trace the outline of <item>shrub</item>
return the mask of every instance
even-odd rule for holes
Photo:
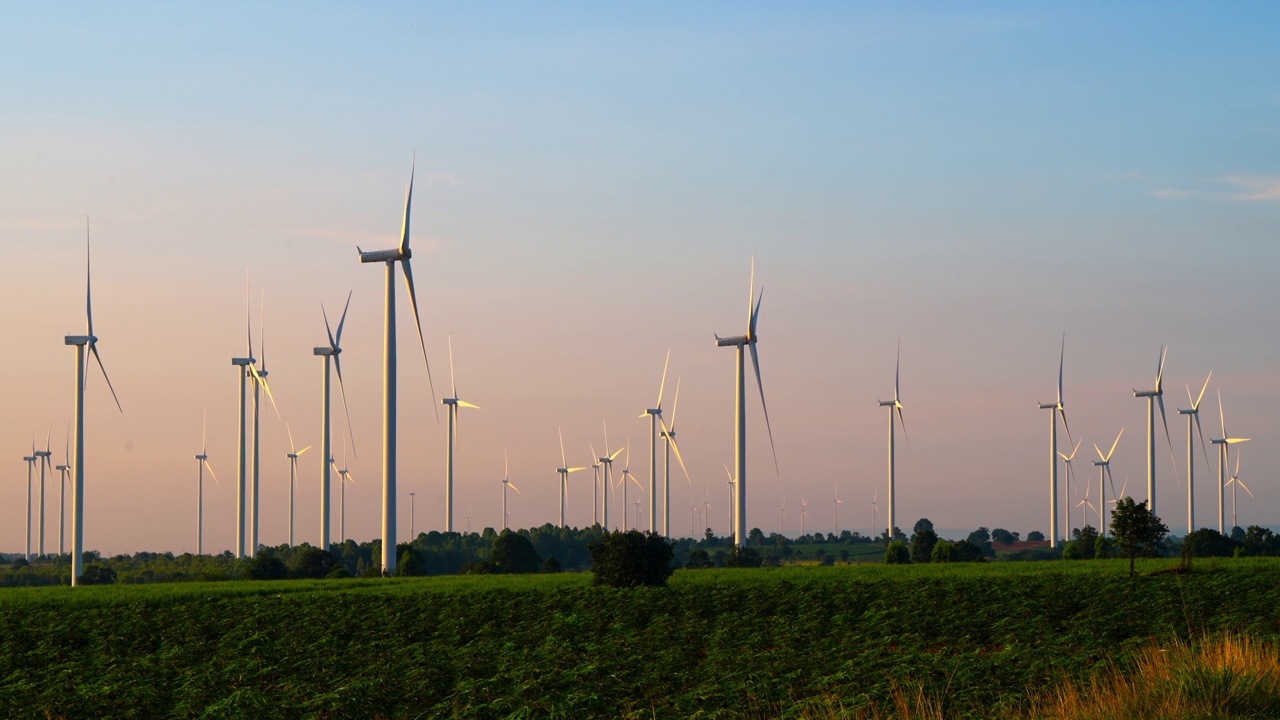
[[[911,560],[909,552],[904,542],[900,540],[893,540],[887,547],[884,556],[884,564],[909,564]]]
[[[931,556],[931,561],[935,563],[941,563],[954,562],[956,553],[955,547],[951,542],[944,540],[939,540],[934,546]]]
[[[289,577],[301,579],[323,579],[338,566],[337,560],[331,553],[316,547],[306,545],[301,547],[287,565]]]
[[[1027,535],[1027,540],[1031,542],[1043,542],[1045,538],[1044,534],[1040,531],[1030,531]]]
[[[543,564],[542,571],[545,574],[554,574],[562,572],[562,566],[559,560],[556,557],[552,556],[547,558]]]
[[[542,566],[542,559],[526,536],[505,529],[495,541],[487,564],[491,566],[491,572],[500,573],[513,573],[518,574],[539,572]]]
[[[594,584],[616,587],[665,586],[673,570],[671,563],[674,556],[674,544],[658,533],[631,531],[604,533],[599,540],[591,543],[587,547],[591,559]]]
[[[97,564],[87,566],[79,579],[81,585],[93,585],[114,584],[117,580],[117,574],[113,569],[108,566]]]
[[[750,547],[744,547],[740,548],[734,547],[725,558],[724,563],[724,567],[737,568],[760,568],[763,562],[763,558],[758,551]]]
[[[255,556],[246,562],[245,571],[245,578],[252,580],[275,580],[286,579],[288,572],[284,563],[272,553],[260,550]]]
[[[701,548],[694,548],[689,553],[685,564],[685,568],[690,569],[702,569],[714,567],[714,564],[705,550]]]
[[[934,546],[940,541],[932,527],[922,527],[918,522],[916,530],[911,539],[909,551],[912,563],[926,563],[930,561]],[[922,520],[921,523],[929,522],[926,520]]]
[[[417,576],[423,576],[427,574],[425,561],[420,553],[413,549],[411,545],[407,543],[397,545],[397,560],[396,575],[408,577]]]
[[[952,561],[959,562],[982,562],[986,560],[982,549],[967,539],[958,542],[954,544],[955,554]]]
[[[1069,541],[1063,546],[1062,557],[1065,560],[1078,560],[1082,559],[1082,556],[1076,541]]]

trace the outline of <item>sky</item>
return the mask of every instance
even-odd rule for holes
[[[1097,506],[1095,451],[1125,429],[1112,463],[1116,485],[1145,500],[1145,403],[1132,393],[1153,387],[1161,345],[1169,345],[1164,381],[1172,454],[1157,430],[1157,511],[1177,535],[1187,526],[1186,391],[1214,371],[1202,408],[1205,438],[1219,436],[1218,392],[1231,434],[1253,438],[1242,446],[1239,524],[1280,524],[1278,322],[1280,247],[1280,50],[1273,38],[1280,11],[1266,3],[1084,3],[1061,7],[1015,3],[651,3],[633,7],[571,2],[533,5],[226,3],[203,7],[140,3],[8,6],[0,14],[0,325],[6,344],[0,442],[5,454],[0,551],[21,551],[31,437],[61,460],[74,400],[75,353],[61,338],[83,332],[86,216],[92,236],[95,333],[123,413],[96,372],[88,380],[85,547],[106,552],[193,551],[202,416],[208,415],[208,455],[220,482],[205,484],[205,552],[234,548],[237,378],[229,358],[245,354],[246,278],[279,412],[263,412],[261,542],[287,540],[289,439],[319,445],[322,305],[334,321],[351,291],[342,361],[351,419],[347,535],[363,541],[379,535],[383,268],[360,265],[355,251],[396,246],[411,165],[416,170],[411,243],[432,384],[400,288],[400,526],[421,531],[443,528],[445,416],[432,407],[449,394],[451,340],[459,395],[483,409],[462,412],[457,443],[456,527],[500,527],[504,448],[510,457],[510,525],[523,528],[558,521],[559,428],[572,465],[587,465],[591,448],[631,446],[630,470],[648,484],[648,421],[669,349],[668,398],[680,378],[677,432],[690,475],[672,478],[672,534],[702,533],[691,509],[710,502],[706,525],[728,530],[726,464],[733,464],[734,358],[713,336],[744,333],[752,257],[762,298],[758,349],[778,470],[757,392],[748,390],[748,526],[778,532],[797,533],[806,500],[805,530],[882,530],[887,506],[886,410],[901,342],[901,395],[910,445],[898,439],[896,524],[1048,530],[1048,416],[1065,332],[1064,401],[1073,439],[1082,441],[1075,469]],[[319,450],[299,461],[297,541],[319,541]],[[1216,475],[1196,448],[1196,525],[1216,526]],[[570,476],[568,523],[591,524],[591,474]],[[46,546],[56,548],[57,481],[47,484]],[[335,459],[342,465],[345,422],[335,420]]]

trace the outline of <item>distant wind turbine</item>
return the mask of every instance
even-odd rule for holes
[[[76,587],[83,572],[84,471],[85,467],[84,448],[84,405],[86,386],[86,350],[92,354],[98,365],[117,405],[118,410],[122,413],[122,408],[107,375],[97,348],[98,339],[93,330],[91,306],[91,281],[88,219],[86,219],[86,334],[82,336],[64,336],[64,344],[77,347],[77,373],[75,397],[75,421],[76,435],[73,465],[75,477],[72,502],[72,551],[71,584]]]
[[[603,422],[605,438],[605,455],[598,458],[599,463],[604,467],[603,475],[602,512],[603,530],[609,531],[609,497],[612,491],[611,472],[612,462],[622,453],[623,447],[610,453],[607,429],[607,421]],[[623,510],[625,524],[626,509],[624,505]]]
[[[253,380],[253,429],[252,473],[250,486],[249,533],[248,553],[250,557],[256,556],[257,549],[261,544],[259,532],[260,522],[260,457],[261,453],[260,428],[261,393],[264,389],[279,419],[280,415],[267,380],[268,372],[266,365],[265,338],[265,292],[260,301],[260,334],[261,368],[256,363],[248,366]],[[254,356],[251,345],[249,355]]]
[[[45,503],[46,471],[52,469],[50,458],[52,453],[50,448],[51,440],[51,424],[48,433],[45,450],[38,450],[34,452],[40,469],[39,492],[39,526],[38,553],[41,557],[45,555],[45,539],[46,535],[45,524],[47,515]]]
[[[25,558],[29,563],[32,558],[32,516],[33,474],[34,468],[39,459],[35,454],[35,445],[33,438],[32,447],[32,454],[22,458],[27,465],[26,520]]]
[[[725,469],[727,475],[728,503],[728,531],[726,537],[732,537],[734,532],[734,515],[737,508],[735,501],[735,495],[736,483],[733,475],[726,464]]]
[[[746,335],[722,338],[716,335],[717,347],[736,347],[735,437],[735,469],[736,492],[733,529],[735,546],[744,547],[747,537],[747,519],[746,416],[744,351],[749,348],[759,391],[775,465],[775,473],[778,469],[777,458],[764,396],[758,358],[757,344],[758,340],[757,327],[763,292],[763,287],[758,298],[754,294],[754,258],[752,258],[751,278],[749,286],[747,331]]]
[[[600,481],[599,472],[602,465],[596,452],[593,444],[589,444],[591,454],[592,462],[590,466],[593,472],[593,526],[600,525],[599,514],[599,487]]]
[[[1086,490],[1084,496],[1075,506],[1081,509],[1081,527],[1082,531],[1087,524],[1085,509],[1086,507],[1097,512],[1097,510],[1090,501],[1089,498],[1090,483],[1084,483]]]
[[[503,487],[502,504],[502,512],[503,520],[502,524],[503,530],[508,529],[507,491],[508,487],[520,494],[519,488],[509,481],[509,467],[507,451],[504,447],[504,476],[502,482]]]
[[[335,334],[330,327],[326,312],[322,303],[322,316],[325,323],[328,345],[313,348],[313,355],[323,357],[321,451],[323,459],[322,463],[320,495],[320,548],[327,550],[331,542],[331,469],[332,447],[330,409],[331,364],[336,372],[346,416],[348,433],[344,438],[344,455],[346,438],[350,436],[354,452],[354,442],[341,370],[341,341],[352,294],[350,290]]]
[[[1124,431],[1122,427],[1109,451],[1104,455],[1095,442],[1094,447],[1100,460],[1092,462],[1094,466],[1099,467],[1099,518],[1100,522],[1099,531],[1101,535],[1106,535],[1105,505],[1108,501],[1106,499],[1104,481],[1109,481],[1113,492],[1113,496],[1116,496],[1113,479],[1111,475],[1110,462]]]
[[[833,505],[834,531],[835,535],[840,536],[840,531],[838,521],[838,515],[839,505],[844,502],[838,497],[838,486],[833,482],[834,500]]]
[[[1228,481],[1227,485],[1231,486],[1232,490],[1232,528],[1239,527],[1237,519],[1237,509],[1236,488],[1237,486],[1246,490],[1252,500],[1254,497],[1251,491],[1243,482],[1240,476],[1240,461],[1242,448],[1238,448],[1237,452],[1235,472]]]
[[[384,575],[394,575],[396,568],[397,429],[397,355],[395,310],[396,262],[401,263],[414,316],[432,395],[432,407],[435,408],[435,397],[416,298],[411,267],[410,226],[413,174],[413,169],[407,189],[400,245],[395,249],[366,252],[357,247],[361,263],[385,263],[384,393],[384,421],[382,511],[382,532],[381,567]]]
[[[807,501],[802,495],[800,511],[801,519],[801,536],[805,535],[805,530],[807,515]]]
[[[252,368],[256,360],[253,356],[252,349],[250,310],[248,306],[248,288],[246,288],[246,301],[247,353],[246,357],[233,357],[230,363],[238,368],[237,372],[240,376],[238,445],[237,500],[236,559],[245,558],[246,524],[246,489],[248,456],[247,452],[246,413],[246,383],[252,376]]]
[[[1070,455],[1066,455],[1059,451],[1058,454],[1064,462],[1067,478],[1066,487],[1068,499],[1070,497],[1071,487],[1075,486],[1078,493],[1078,485],[1074,479],[1072,463],[1078,451],[1083,439],[1077,441]],[[1068,510],[1068,520],[1066,530],[1066,537],[1070,538],[1072,529],[1069,516],[1069,507]]]
[[[1203,454],[1207,469],[1209,469],[1209,462],[1204,442],[1204,436],[1199,417],[1199,407],[1212,375],[1212,370],[1206,379],[1199,396],[1193,400],[1189,386],[1187,387],[1188,397],[1192,407],[1188,410],[1178,409],[1179,414],[1186,415],[1188,420],[1187,441],[1188,480],[1187,493],[1188,502],[1187,509],[1187,519],[1188,533],[1194,532],[1195,528],[1194,513],[1194,477],[1193,428],[1199,434]]]
[[[1218,390],[1218,398],[1222,435],[1220,439],[1212,439],[1211,443],[1219,446],[1219,458],[1218,529],[1221,534],[1228,530],[1224,528],[1225,518],[1225,489],[1227,484],[1225,476],[1226,468],[1229,458],[1229,445],[1248,442],[1249,438],[1231,437],[1227,432],[1225,425],[1225,417],[1220,390]],[[1234,505],[1233,507],[1233,527],[1234,525]]]
[[[660,434],[665,442],[664,485],[664,500],[665,504],[664,517],[664,536],[670,537],[670,466],[671,450],[675,449],[678,461],[692,491],[693,485],[676,443],[676,437],[675,424],[677,416],[680,381],[677,377],[677,384],[672,406],[671,421],[669,425],[664,424],[664,429]]]
[[[871,503],[871,507],[873,512],[872,535],[873,540],[878,537],[876,529],[878,522],[878,507],[877,503],[878,497],[878,489],[873,494],[873,499]]]
[[[560,528],[566,527],[566,498],[567,500],[568,475],[586,469],[583,467],[568,467],[564,449],[562,429],[558,428],[562,461],[561,465],[556,469],[559,476],[560,494]]]
[[[643,487],[640,483],[629,470],[630,442],[628,437],[626,448],[626,459],[619,482],[623,490],[623,531],[628,531],[627,522],[626,511],[628,500],[628,492],[627,479],[631,480],[642,491]]]
[[[203,475],[206,468],[217,483],[216,475],[208,461],[207,448],[207,410],[202,421],[202,448],[200,453],[195,456],[198,468],[197,497],[197,555],[203,555]]]
[[[1162,383],[1163,371],[1167,354],[1167,346],[1161,345],[1155,389],[1148,391],[1141,391],[1133,390],[1134,397],[1147,399],[1148,405],[1147,460],[1148,464],[1147,475],[1148,508],[1152,514],[1156,514],[1155,455],[1155,429],[1154,422],[1156,406],[1158,403],[1176,480],[1176,462],[1169,433],[1163,400],[1163,387]]]
[[[58,551],[60,556],[65,554],[66,487],[67,483],[67,473],[71,469],[70,442],[70,429],[68,425],[64,455],[64,463],[54,467],[60,472],[59,507],[58,536],[59,536]]]
[[[1055,403],[1039,403],[1039,409],[1051,409],[1050,455],[1051,461],[1050,484],[1050,508],[1051,512],[1050,527],[1050,548],[1056,548],[1058,540],[1058,522],[1059,518],[1058,497],[1058,466],[1059,452],[1057,448],[1057,420],[1060,415],[1063,425],[1071,439],[1063,401],[1063,376],[1065,353],[1065,334],[1064,332],[1060,356],[1060,366],[1057,390],[1057,399]]]
[[[906,430],[903,415],[903,405],[900,399],[900,343],[899,341],[895,371],[895,381],[894,396],[891,401],[878,401],[880,407],[889,407],[888,472],[888,508],[887,523],[889,528],[896,528],[896,457],[894,416],[896,415],[909,445],[909,437]]]
[[[340,529],[340,542],[345,544],[347,537],[345,530],[345,487],[348,482],[355,483],[353,475],[348,470],[346,454],[346,448],[344,443],[344,464],[342,468],[337,470],[339,475],[340,489],[340,507],[339,511]],[[331,458],[330,463],[334,463]]]
[[[445,505],[446,511],[445,528],[446,532],[453,532],[454,478],[454,467],[456,428],[458,412],[459,408],[480,409],[480,406],[459,399],[456,384],[451,339],[450,335],[448,343],[452,397],[442,399],[442,404],[447,405],[448,423],[448,439],[446,451],[446,460],[447,476]]]
[[[295,494],[297,483],[297,462],[300,456],[313,447],[309,445],[301,450],[297,450],[290,427],[286,424],[290,445],[290,452],[286,455],[290,465],[288,532],[288,545],[293,547],[295,538]]]
[[[784,495],[782,504],[780,509],[782,526],[781,529],[781,534],[785,536],[785,528],[786,506],[786,499]]]

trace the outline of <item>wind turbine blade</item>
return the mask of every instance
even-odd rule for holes
[[[338,380],[343,403],[343,407],[348,427],[348,437],[350,438],[353,455],[358,456],[358,452],[355,447],[353,433],[345,391],[341,369],[340,357],[339,353],[332,356]]]
[[[1207,470],[1212,471],[1212,467],[1207,455],[1207,449],[1198,411],[1191,416],[1194,418],[1196,427],[1200,440],[1202,448],[1202,454],[1205,460]]]
[[[753,335],[754,323],[753,300],[755,296],[754,285],[754,256],[751,257],[748,303],[748,330],[749,336]]]
[[[290,442],[290,450],[293,454],[297,455],[296,447],[292,436],[290,424],[286,421],[286,427],[288,438]]]
[[[314,446],[309,445],[300,450],[295,453],[299,457],[310,449]]]
[[[93,337],[92,309],[91,308],[91,251],[90,242],[89,219],[86,215],[86,311],[87,335]]]
[[[1162,345],[1158,368],[1158,372],[1156,382],[1156,393],[1162,393],[1162,384],[1163,370],[1167,356],[1167,351],[1168,349],[1166,345]]]
[[[519,494],[521,494],[521,492],[515,484],[508,481],[507,484],[511,489],[515,491]]]
[[[267,395],[278,418],[282,417],[280,414],[269,385],[265,377],[261,375],[255,367],[251,365],[250,368],[253,375],[263,388]]]
[[[1060,414],[1064,427],[1068,435],[1069,441],[1073,440],[1072,436],[1065,413],[1065,409],[1060,403],[1056,411]]]
[[[331,329],[323,303],[322,304],[322,316],[324,320],[327,335],[329,343],[331,349],[338,347],[338,343]]]
[[[452,350],[451,333],[448,337],[448,348],[450,368],[450,373],[452,398],[456,399],[458,396],[456,388],[456,378],[454,368],[454,363]]]
[[[1221,392],[1219,389],[1217,392],[1220,414],[1220,419],[1223,439],[1227,438],[1225,427],[1225,419],[1221,397]]]
[[[249,282],[249,272],[246,268],[246,327],[247,349],[247,357],[253,358],[251,323],[251,292]]]
[[[266,363],[265,340],[265,289],[260,293],[260,339],[261,365],[263,371],[267,371]]]
[[[410,236],[410,226],[411,208],[414,177],[416,170],[416,153],[414,153],[411,168],[411,177],[406,189],[406,195],[405,208],[402,227],[402,236],[399,250],[402,254],[406,254],[409,250]]]
[[[1065,331],[1063,335],[1060,353],[1060,367],[1058,387],[1058,396],[1057,401],[1060,406],[1063,401],[1063,387],[1064,371],[1065,349]],[[1065,424],[1065,415],[1064,417],[1064,426]]]
[[[1096,443],[1093,446],[1098,456],[1103,463],[1107,462],[1107,458],[1101,451],[1098,447]]]
[[[1157,395],[1156,398],[1160,408],[1161,417],[1164,428],[1166,434],[1167,444],[1169,451],[1175,476],[1175,480],[1179,479],[1176,466],[1176,456],[1174,452],[1168,427],[1164,404],[1162,395]]]
[[[425,345],[425,340],[421,324],[410,260],[406,257],[401,262],[412,307],[421,347],[428,374],[429,384],[432,396],[432,405],[438,422],[438,410],[434,387]],[[406,229],[407,227],[407,215],[406,217]]]
[[[564,449],[562,428],[558,428],[559,439],[562,458],[561,468],[567,465],[566,457]]]
[[[1246,490],[1249,495],[1251,499],[1256,499],[1250,489],[1238,478],[1235,478],[1235,482],[1240,485],[1241,488]]]
[[[894,397],[895,403],[900,401],[900,347],[901,343],[899,338],[895,367],[895,392]]]
[[[113,386],[106,371],[100,356],[96,347],[96,343],[90,342],[90,350],[96,361],[111,392],[113,399],[117,405],[119,411],[122,413],[123,411]]]
[[[457,403],[457,407],[463,408],[480,409],[482,408],[477,405],[464,401],[459,400]]]
[[[622,454],[624,448],[619,448],[618,450],[614,451],[611,455],[607,456],[610,461],[616,460],[618,456]]]
[[[583,467],[574,467],[572,468],[566,468],[566,472],[568,473],[572,473],[580,471],[587,469]]]
[[[692,482],[675,439],[672,433],[660,416],[659,421],[662,425],[664,432],[666,431],[668,440],[677,458],[679,464],[684,474],[689,485],[692,486]]]
[[[726,473],[728,477],[728,481],[732,483],[734,479],[732,473],[725,463],[724,468]]]
[[[899,424],[903,432],[905,442],[906,441],[909,451],[912,447],[909,439],[909,435],[905,426],[905,422],[903,413],[903,409],[900,403],[895,405],[896,414],[898,414]]]
[[[669,365],[671,351],[669,348],[664,365],[664,369],[660,385],[660,389],[657,403],[654,407],[660,410],[665,388],[665,382]]]
[[[1111,448],[1104,459],[1105,461],[1109,461],[1115,451],[1116,447],[1124,432],[1125,427],[1122,427],[1115,440]]]
[[[676,413],[678,409],[678,399],[681,382],[681,378],[678,376],[676,389],[674,395],[671,416],[672,421],[669,426],[668,433],[673,432],[674,430],[676,418]]]
[[[1104,471],[1111,489],[1113,500],[1120,497],[1121,495],[1117,493],[1114,487],[1114,480],[1109,465],[1104,466]]]
[[[753,342],[750,346],[753,367],[757,381],[764,414],[774,460],[776,473],[780,472],[776,454],[776,448],[772,437],[771,426],[764,394],[758,359],[758,354],[756,345]]]
[[[210,463],[207,458],[201,461],[204,466],[208,471],[215,481],[220,487],[220,482],[217,477]]]
[[[352,295],[352,291],[349,291],[348,297],[344,306],[344,308],[338,327],[336,337],[331,336],[331,345],[336,349],[340,347],[343,330]]]

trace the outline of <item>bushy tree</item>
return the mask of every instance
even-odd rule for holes
[[[1044,534],[1040,531],[1030,531],[1027,535],[1027,540],[1030,542],[1043,542],[1045,538]]]
[[[1096,559],[1107,559],[1112,556],[1111,549],[1111,544],[1105,535],[1098,535],[1095,539],[1093,557]]]
[[[561,573],[563,570],[560,562],[555,556],[550,556],[544,561],[542,571],[545,574],[554,574]]]
[[[987,556],[994,557],[995,552],[991,544],[991,535],[989,530],[984,525],[969,534],[967,538],[968,542],[979,548],[982,553]]]
[[[1230,557],[1234,556],[1236,548],[1242,545],[1212,528],[1201,528],[1190,533],[1183,538],[1184,551],[1195,556],[1206,557]]]
[[[992,542],[1004,545],[1010,545],[1018,542],[1018,534],[1002,528],[995,528],[990,533]]]
[[[1082,555],[1076,540],[1065,542],[1062,551],[1062,558],[1065,560],[1078,560],[1082,559]]]
[[[1094,555],[1096,540],[1099,535],[1097,529],[1090,525],[1086,524],[1079,532],[1075,540],[1076,547],[1081,559],[1093,559]]]
[[[910,554],[906,545],[902,540],[894,540],[887,545],[883,559],[885,564],[909,564],[911,560]]]
[[[702,569],[714,567],[714,564],[705,549],[700,548],[695,548],[689,551],[684,567],[688,569]]]
[[[273,553],[260,550],[254,557],[246,561],[245,570],[245,577],[251,580],[276,580],[285,579],[288,575],[287,566]]]
[[[935,563],[948,563],[955,561],[955,548],[952,542],[944,540],[939,540],[935,544],[931,553],[931,561]]]
[[[740,548],[734,547],[725,558],[724,563],[724,567],[737,568],[756,568],[761,566],[763,562],[763,558],[759,552],[753,548],[749,547],[744,547]]]
[[[529,539],[522,534],[508,530],[503,531],[494,542],[488,563],[491,572],[500,573],[537,573],[541,569],[542,559],[533,546]]]
[[[405,577],[422,576],[427,575],[426,563],[421,554],[414,549],[410,543],[402,543],[397,546],[397,560],[396,575]]]
[[[323,579],[339,565],[335,557],[327,551],[307,545],[300,547],[294,556],[286,563],[289,576],[294,578],[311,579]]]
[[[93,564],[86,567],[79,579],[80,584],[87,585],[93,585],[114,584],[117,580],[117,573],[111,567],[100,564]]]
[[[1125,557],[1129,558],[1131,575],[1135,574],[1134,565],[1135,559],[1139,552],[1147,554],[1156,554],[1168,530],[1162,521],[1149,510],[1146,501],[1135,502],[1132,497],[1126,497],[1119,500],[1112,514],[1111,529],[1117,543]]]
[[[931,555],[935,546],[939,540],[930,522],[927,527],[922,527],[920,523],[929,523],[926,519],[917,524],[910,542],[909,552],[913,563],[926,563],[930,562]]]
[[[592,566],[594,584],[618,587],[655,586],[665,586],[673,570],[671,563],[674,556],[674,544],[658,533],[631,531],[604,533],[600,539],[588,545]]]
[[[953,558],[953,562],[984,562],[986,558],[981,548],[968,540],[966,539],[957,542],[953,545],[955,552]]]

